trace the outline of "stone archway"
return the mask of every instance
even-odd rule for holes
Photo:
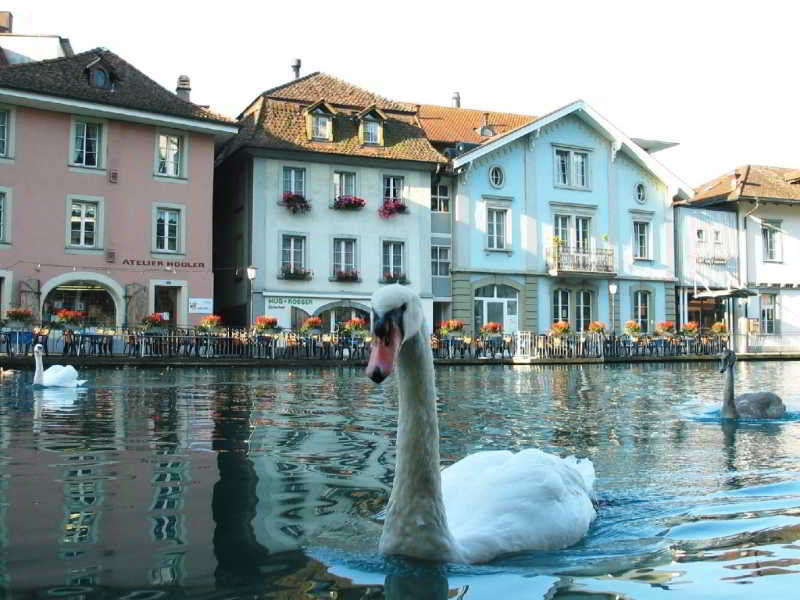
[[[58,287],[72,282],[81,281],[90,282],[102,286],[109,295],[114,303],[115,313],[115,326],[120,327],[123,325],[125,317],[125,292],[122,286],[113,279],[100,273],[92,272],[71,271],[55,276],[42,285],[41,290],[39,310],[43,314],[44,305],[50,293]]]
[[[368,325],[370,321],[371,307],[361,302],[350,300],[341,300],[328,303],[317,308],[314,312],[314,316],[319,316],[323,318],[323,330],[332,332],[335,328],[335,323],[332,323],[332,319],[333,311],[337,309],[349,309],[359,311],[363,313],[363,317],[367,319]]]

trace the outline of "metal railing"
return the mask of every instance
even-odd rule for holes
[[[571,272],[613,274],[614,270],[614,249],[591,249],[580,247],[552,246],[546,249],[546,259],[548,270],[555,270],[561,272]]]

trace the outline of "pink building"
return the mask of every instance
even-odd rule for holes
[[[192,325],[212,309],[212,183],[215,146],[237,133],[233,122],[189,101],[189,78],[181,77],[175,95],[108,50],[97,49],[71,56],[0,67],[0,307],[3,313],[11,306],[31,307],[37,320],[48,321],[61,307],[86,312],[89,324],[122,326],[139,324],[144,314],[166,312],[171,325]]]

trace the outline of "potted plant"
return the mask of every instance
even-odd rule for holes
[[[75,329],[81,325],[85,316],[83,312],[68,309],[64,308],[56,312],[53,320],[55,326],[65,329]]]
[[[634,320],[628,320],[625,325],[624,332],[628,335],[632,337],[637,337],[641,332],[641,327],[638,321]]]
[[[549,332],[551,336],[556,337],[560,337],[570,332],[570,324],[566,321],[561,320],[552,324]]]
[[[356,196],[343,195],[335,198],[333,204],[333,208],[337,210],[360,210],[365,206],[366,202],[365,200]]]
[[[320,317],[312,316],[305,319],[301,328],[301,332],[311,335],[317,335],[321,332],[320,329],[322,325],[322,320]]]
[[[590,333],[605,335],[606,331],[606,323],[598,321],[594,321],[589,324],[588,329]]]
[[[498,322],[488,322],[480,328],[482,335],[489,336],[499,335],[502,334],[503,328],[502,324]]]
[[[664,321],[656,324],[656,333],[663,336],[668,337],[672,336],[675,332],[675,326],[674,322],[670,321]]]
[[[220,328],[222,323],[222,319],[221,316],[216,315],[208,315],[202,318],[200,323],[195,327],[198,329],[205,332],[209,332],[214,331]]]
[[[399,199],[389,198],[385,198],[382,205],[378,210],[379,216],[383,218],[389,218],[398,213],[406,213],[408,209],[404,201]]]
[[[685,323],[682,330],[682,335],[693,337],[698,335],[700,330],[699,323],[695,321],[690,321]]]
[[[717,336],[727,335],[727,327],[724,321],[719,321],[712,324],[711,329],[712,333]]]
[[[281,270],[281,278],[289,280],[306,280],[311,279],[312,273],[310,270],[300,267],[284,265]]]
[[[163,331],[164,327],[166,323],[161,312],[155,312],[142,318],[142,324],[146,330],[154,333]]]
[[[335,272],[334,279],[337,281],[352,282],[359,281],[359,272],[356,270],[345,269],[347,270],[340,270]]]
[[[352,335],[356,335],[361,336],[365,334],[368,329],[367,321],[364,318],[354,317],[342,323],[342,330]]]
[[[254,326],[254,330],[258,333],[267,333],[272,331],[277,328],[278,318],[271,316],[264,315],[256,317]]]
[[[284,192],[281,199],[278,204],[287,208],[292,214],[308,212],[311,208],[310,204],[303,194],[291,192]]]
[[[407,284],[408,282],[406,277],[404,273],[384,272],[383,277],[383,283],[392,283]]]
[[[31,309],[18,307],[9,307],[6,311],[7,326],[11,328],[22,328],[33,319],[33,313]]]

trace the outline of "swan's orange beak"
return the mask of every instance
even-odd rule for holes
[[[373,340],[371,352],[366,371],[366,375],[376,383],[380,383],[390,375],[402,340],[402,334],[399,328],[392,324],[387,324],[389,330],[386,335],[375,335]]]

